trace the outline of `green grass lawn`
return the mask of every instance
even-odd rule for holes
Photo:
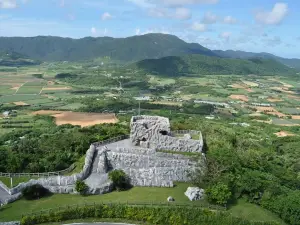
[[[125,202],[134,203],[167,203],[167,197],[170,196],[174,197],[176,203],[199,205],[207,204],[206,200],[200,201],[195,201],[191,202],[184,194],[185,190],[192,184],[186,183],[177,183],[176,187],[172,188],[146,187],[136,187],[124,192],[113,192],[108,194],[100,195],[85,196],[66,194],[57,194],[38,200],[30,201],[23,199],[19,200],[4,207],[0,212],[0,221],[8,221],[20,219],[21,215],[40,211],[45,209],[56,208],[59,206],[63,206],[75,204],[83,204],[88,203],[90,204],[94,202],[99,203],[103,202],[104,203],[114,202],[127,203]],[[285,223],[272,213],[254,204],[248,203],[244,200],[239,200],[237,204],[231,207],[229,211],[233,216],[240,217],[250,220],[261,221],[277,221],[284,225]]]
[[[188,198],[184,194],[185,190],[192,184],[186,183],[178,183],[176,187],[172,188],[146,187],[135,187],[127,191],[123,192],[113,192],[108,194],[100,195],[82,196],[78,195],[64,194],[55,194],[49,197],[44,198],[39,200],[29,201],[22,199],[8,205],[4,207],[0,213],[0,221],[7,221],[16,220],[20,219],[21,215],[24,214],[39,211],[45,209],[55,208],[59,206],[62,206],[74,204],[80,204],[98,202],[98,203],[103,202],[119,202],[126,203],[127,201],[133,203],[167,203],[168,196],[172,196],[175,200],[175,203],[183,203],[195,205],[202,205],[207,203],[204,201],[198,201],[190,202]]]
[[[287,223],[285,223],[277,216],[271,212],[260,207],[260,206],[246,202],[246,200],[242,199],[240,199],[236,205],[232,206],[229,210],[229,211],[233,216],[245,218],[250,220],[261,221],[276,221],[283,225]]]

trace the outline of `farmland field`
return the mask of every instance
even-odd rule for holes
[[[59,125],[67,124],[78,125],[82,127],[96,125],[94,124],[112,123],[116,123],[118,120],[114,114],[91,113],[82,113],[62,111],[40,110],[42,111],[37,111],[32,114],[37,115],[51,115],[55,117],[56,119],[56,124]]]

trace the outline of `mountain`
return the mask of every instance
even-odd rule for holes
[[[256,57],[275,60],[292,68],[300,69],[300,59],[293,58],[291,59],[279,57],[272,54],[263,52],[261,53],[257,53],[241,51],[225,50],[227,51],[217,50],[213,50],[213,52],[217,55],[221,57],[230,58],[235,58],[246,59]]]
[[[167,56],[175,56],[187,54],[199,54],[213,56],[218,56],[210,50],[196,43],[187,43],[177,37],[172,35],[152,33],[152,34],[122,38],[100,37],[96,38],[88,37],[80,39],[76,39],[48,36],[26,37],[0,37],[0,51],[14,51],[26,55],[31,58],[46,61],[75,61],[90,60],[95,58],[109,56],[111,59],[123,62],[131,62],[151,58],[159,58]]]
[[[22,66],[35,65],[39,65],[41,62],[39,60],[35,60],[29,59],[29,57],[16,52],[0,51],[0,66]]]
[[[143,60],[132,65],[132,67],[141,70],[145,71],[146,73],[159,74],[171,76],[190,75],[205,75],[209,74],[214,75],[226,74],[247,75],[251,74],[264,75],[296,75],[297,71],[274,60],[270,59],[259,58],[243,59],[237,59],[214,57],[192,54],[193,55],[176,56],[164,57],[160,59],[151,59]]]

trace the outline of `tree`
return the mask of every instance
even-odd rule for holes
[[[228,186],[227,185],[222,183],[217,183],[219,184],[213,185],[207,189],[206,188],[206,193],[207,197],[210,202],[222,205],[226,205],[229,200],[231,197],[231,192]]]
[[[22,195],[23,195],[25,199],[30,200],[39,199],[45,196],[49,193],[49,191],[41,185],[37,184],[30,186],[23,189],[22,191]]]
[[[78,180],[77,182],[76,180],[75,189],[76,191],[82,195],[85,195],[88,188],[88,186],[82,181]]]
[[[118,192],[119,191],[126,190],[129,186],[129,179],[125,172],[122,170],[114,170],[109,173],[109,180],[110,178],[113,182],[114,186]]]

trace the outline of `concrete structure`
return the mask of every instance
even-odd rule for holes
[[[36,184],[40,184],[49,190],[54,193],[76,193],[74,186],[77,180],[82,180],[88,185],[90,194],[102,194],[111,192],[113,188],[113,184],[108,178],[108,173],[115,169],[122,169],[128,176],[132,185],[137,186],[150,186],[173,187],[173,181],[189,181],[189,174],[198,169],[202,170],[205,166],[205,156],[202,152],[203,142],[201,132],[197,131],[186,131],[180,133],[184,136],[178,138],[171,132],[170,127],[169,119],[164,117],[150,116],[136,116],[131,119],[130,128],[131,126],[130,138],[126,137],[116,138],[102,142],[93,143],[87,151],[83,169],[80,173],[69,176],[55,176],[47,178],[41,178],[37,180],[31,180],[26,183],[22,183],[11,189],[6,188],[5,199],[0,199],[6,204],[19,198],[22,190],[26,187]],[[199,153],[197,160],[191,158],[180,154],[175,154],[160,152],[166,150],[176,152],[188,152]],[[191,136],[188,132],[199,135],[199,140],[192,140]],[[9,200],[7,193],[12,196]],[[0,188],[0,195],[2,190]]]

